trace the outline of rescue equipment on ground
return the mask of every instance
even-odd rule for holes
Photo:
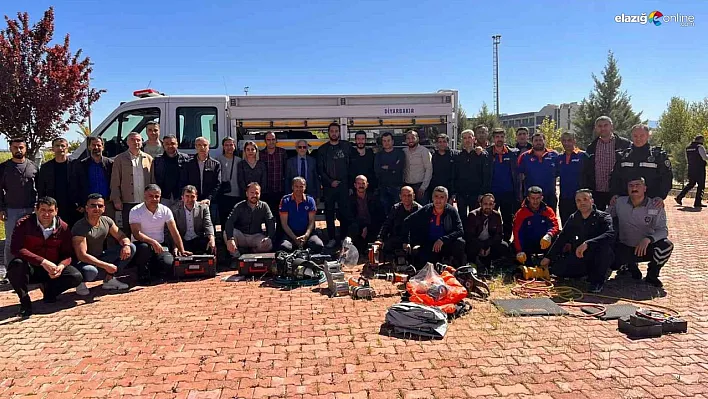
[[[271,268],[275,263],[276,257],[276,253],[253,253],[249,254],[244,254],[239,257],[238,262],[238,274],[244,276],[253,276],[258,275],[262,276],[268,273]]]
[[[679,333],[683,333],[687,332],[688,325],[687,321],[676,316],[653,310],[639,308],[634,314],[620,318],[618,321],[618,330],[631,338],[647,338],[658,337],[664,334]]]
[[[375,290],[370,285],[369,280],[364,277],[360,277],[356,280],[354,277],[350,277],[348,284],[350,293],[352,299],[373,299],[376,294]]]
[[[216,259],[214,255],[192,255],[190,256],[185,256],[175,257],[173,264],[174,274],[177,277],[205,276],[212,277],[216,276]]]
[[[411,302],[440,307],[444,312],[449,314],[455,312],[455,305],[467,297],[468,293],[466,289],[449,271],[445,270],[440,274],[437,273],[432,263],[427,263],[421,270],[406,283],[406,290],[410,296]]]
[[[444,337],[448,328],[448,318],[445,312],[438,308],[410,302],[403,302],[392,305],[386,313],[385,321],[385,325],[392,333],[405,335],[407,334],[424,337],[440,339]]]

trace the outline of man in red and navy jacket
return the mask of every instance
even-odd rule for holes
[[[556,166],[558,174],[560,178],[560,190],[559,213],[563,226],[573,212],[577,210],[575,198],[577,190],[587,187],[581,187],[581,174],[588,159],[587,153],[576,148],[576,139],[574,133],[566,132],[561,135],[561,141],[564,148],[564,153],[559,155],[556,159]]]
[[[36,202],[35,213],[25,216],[19,220],[13,232],[11,248],[11,253],[14,258],[8,265],[7,277],[20,300],[20,317],[29,317],[32,313],[32,305],[28,290],[28,283],[44,283],[44,302],[51,303],[56,301],[56,297],[63,292],[80,284],[82,280],[81,272],[71,265],[73,250],[71,233],[66,223],[57,216],[58,212],[56,200],[50,197],[42,197]]]
[[[527,197],[519,211],[515,214],[513,231],[514,237],[514,249],[516,253],[516,259],[521,264],[526,264],[529,259],[529,255],[537,254],[546,252],[559,232],[558,222],[554,211],[543,202],[543,190],[539,187],[533,186],[528,189]],[[533,266],[529,262],[528,266]]]
[[[532,137],[532,149],[520,155],[518,162],[518,171],[526,189],[534,186],[538,186],[543,190],[545,202],[555,213],[558,201],[556,193],[556,179],[557,175],[556,164],[557,152],[546,148],[545,137],[542,133],[535,133]]]

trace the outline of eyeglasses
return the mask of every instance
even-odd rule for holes
[[[309,147],[305,146],[297,146],[297,149],[306,149]]]
[[[90,208],[102,209],[106,207],[105,206],[104,204],[97,204],[93,203],[95,204],[88,204],[87,206]]]

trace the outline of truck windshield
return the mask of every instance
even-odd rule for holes
[[[140,133],[144,140],[147,138],[146,127],[147,123],[151,121],[159,122],[160,118],[160,108],[144,108],[125,111],[118,115],[99,135],[104,141],[105,154],[109,157],[113,157],[122,152],[127,150],[127,146],[125,140],[128,134],[134,131]]]

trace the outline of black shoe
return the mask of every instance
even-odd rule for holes
[[[674,197],[675,202],[679,205],[682,206],[682,198],[678,197]]]
[[[603,283],[592,283],[594,284],[590,284],[588,291],[588,292],[593,293],[600,293],[603,289]]]
[[[57,297],[44,297],[43,300],[43,302],[49,304],[56,303],[57,301]]]
[[[635,263],[636,264],[631,265],[633,264],[628,265],[628,268],[632,278],[636,280],[641,280],[642,278],[642,273],[639,269],[637,264]]]
[[[18,313],[17,314],[18,317],[27,318],[32,315],[32,302],[29,296],[26,296],[20,300],[20,309]]]
[[[707,207],[707,205],[701,204],[697,204],[699,205],[694,205],[693,208],[696,209],[701,209],[705,207]]]
[[[658,288],[659,288],[663,287],[663,283],[659,280],[658,276],[651,276],[649,275],[644,279],[646,283],[647,283]]]
[[[16,315],[18,317],[25,319],[30,317],[33,313],[32,308],[27,308],[21,307],[19,311]]]

